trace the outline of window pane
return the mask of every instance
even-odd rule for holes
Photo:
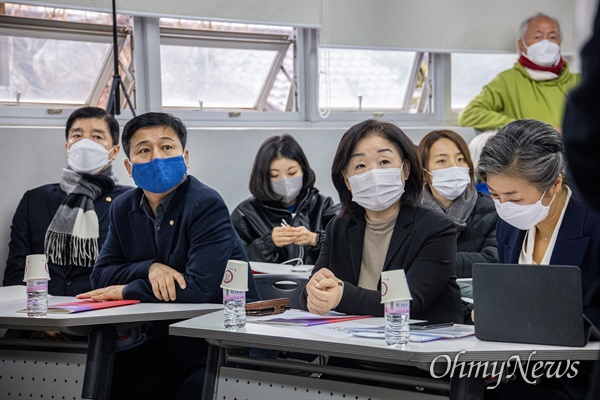
[[[0,84],[0,100],[4,102],[14,102],[17,92],[21,92],[21,103],[62,103],[85,104],[91,89],[100,70],[105,57],[111,46],[110,44],[10,36],[1,36],[1,65],[8,65],[9,74],[3,74]]]
[[[327,84],[325,71],[329,71],[331,109],[343,109],[358,110],[359,106],[358,96],[362,94],[362,109],[403,109],[410,74],[416,54],[415,52],[342,49],[320,49],[320,75],[319,106],[323,108],[327,107]],[[329,52],[329,65],[325,62],[326,56],[325,51]]]
[[[451,57],[452,72],[451,75],[451,108],[456,109],[462,109],[481,91],[483,86],[493,79],[497,74],[512,67],[517,59],[517,55],[513,54],[484,54],[462,53],[454,53]]]
[[[161,45],[161,68],[163,107],[199,107],[199,101],[203,102],[203,108],[254,108],[257,100],[277,53],[276,51],[190,47],[183,46]]]
[[[272,89],[267,99],[267,102],[263,111],[279,111],[284,112],[288,103],[288,99],[290,94],[290,88],[292,83],[281,68],[278,73]],[[293,77],[293,48],[291,45],[283,61],[282,66],[290,77]],[[289,111],[296,111],[294,108]]]

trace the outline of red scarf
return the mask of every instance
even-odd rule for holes
[[[534,70],[551,72],[559,76],[564,65],[564,61],[561,55],[559,63],[555,66],[549,67],[545,67],[537,65],[527,58],[522,54],[521,54],[518,62],[525,67]]]

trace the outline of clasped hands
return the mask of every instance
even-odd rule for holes
[[[322,268],[314,274],[306,285],[307,297],[307,306],[309,311],[315,314],[322,315],[336,308],[339,304],[343,295],[344,288],[343,281],[339,280],[328,268]]]
[[[291,226],[282,226],[280,227],[275,227],[272,232],[271,237],[274,244],[278,247],[282,247],[290,244],[294,244],[303,246],[308,245],[313,246],[317,246],[317,234],[302,226],[293,227]]]
[[[150,265],[148,272],[148,278],[152,286],[153,293],[158,300],[165,301],[176,301],[176,289],[175,284],[177,283],[181,289],[186,289],[186,282],[182,274],[176,270],[162,263],[155,262]],[[76,296],[79,299],[106,300],[123,300],[123,291],[126,285],[113,285],[83,293]]]

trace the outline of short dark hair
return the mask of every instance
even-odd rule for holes
[[[113,145],[119,145],[119,125],[117,120],[105,110],[97,107],[83,107],[78,109],[77,109],[71,113],[67,121],[65,131],[67,141],[69,137],[69,132],[76,120],[83,119],[103,119],[107,124],[109,128],[112,139]]]
[[[286,158],[297,161],[302,168],[303,176],[303,184],[301,193],[313,187],[316,179],[314,171],[311,168],[303,150],[296,140],[290,134],[285,134],[280,136],[274,136],[267,139],[262,143],[257,153],[251,173],[249,189],[253,196],[258,200],[265,203],[270,202],[281,202],[282,198],[273,191],[271,183],[270,168],[272,161],[279,158]]]
[[[363,138],[373,135],[378,135],[393,143],[405,163],[409,162],[410,170],[409,176],[405,183],[405,191],[400,200],[401,204],[417,205],[421,200],[423,187],[423,178],[420,172],[421,164],[415,145],[399,127],[391,123],[374,119],[370,119],[353,126],[344,134],[338,146],[332,165],[331,174],[334,185],[339,193],[342,210],[342,214],[352,216],[364,215],[364,208],[351,201],[352,197],[351,191],[346,186],[343,174],[347,167],[357,143]]]
[[[130,153],[130,142],[132,137],[139,129],[158,126],[169,127],[175,131],[184,149],[185,149],[187,140],[187,129],[181,120],[171,114],[155,112],[149,112],[135,117],[132,119],[124,126],[121,140],[125,154],[129,159]]]
[[[487,175],[500,174],[523,179],[535,186],[542,193],[553,185],[560,174],[563,174],[563,181],[568,187],[568,183],[565,178],[566,160],[562,139],[559,133],[551,125],[537,120],[527,119],[512,121],[499,130],[497,134],[488,140],[482,151],[478,167],[478,173],[483,182],[487,182]]]
[[[444,138],[453,142],[458,148],[465,158],[465,159],[470,170],[469,173],[471,179],[471,183],[474,184],[474,165],[470,153],[468,145],[462,136],[456,132],[451,130],[435,130],[428,133],[419,143],[418,150],[422,165],[422,173],[425,181],[428,182],[427,176],[428,174],[423,170],[427,169],[427,165],[429,160],[431,147],[439,140]]]

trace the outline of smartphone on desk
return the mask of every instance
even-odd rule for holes
[[[291,272],[302,273],[307,273],[311,271],[312,270],[312,266],[304,265],[297,265],[291,267]]]
[[[441,328],[450,327],[454,325],[454,322],[439,322],[425,321],[421,322],[410,323],[410,326],[409,324],[411,330],[425,330]]]

